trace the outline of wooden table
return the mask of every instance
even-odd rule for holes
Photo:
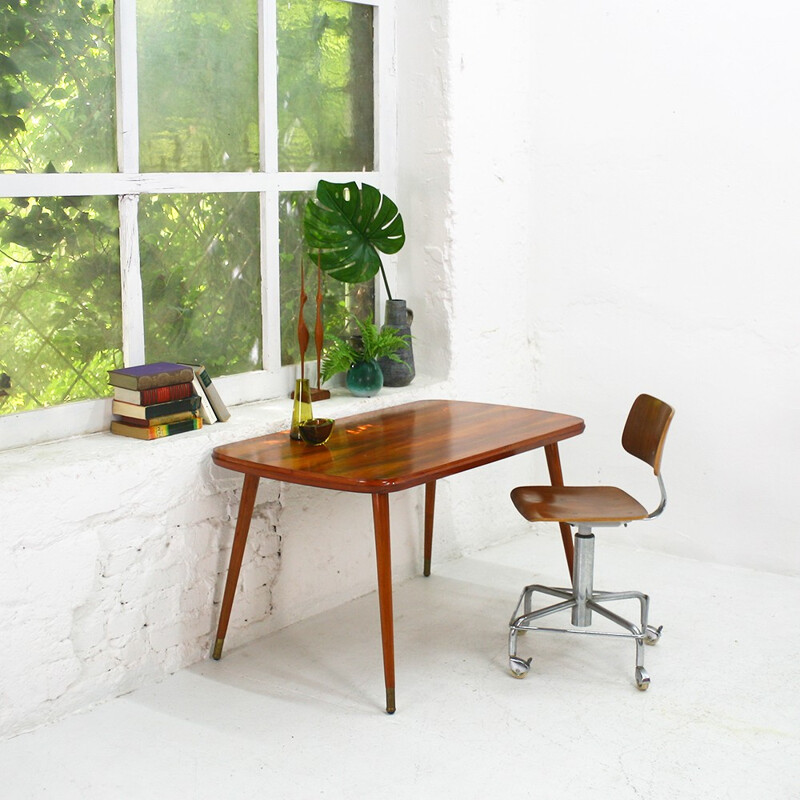
[[[424,543],[424,575],[430,574],[436,480],[544,446],[552,485],[563,485],[557,442],[582,433],[585,424],[580,418],[531,409],[458,401],[426,400],[337,420],[333,434],[325,446],[314,447],[291,439],[286,431],[217,447],[212,457],[215,464],[245,474],[213,657],[220,659],[227,629],[260,478],[341,491],[371,494],[372,500],[387,713],[395,712],[394,648],[390,542],[389,493],[425,484]],[[569,570],[572,566],[572,543],[568,527],[561,527]]]

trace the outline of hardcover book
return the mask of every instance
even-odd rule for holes
[[[143,390],[126,389],[119,387],[114,388],[114,399],[139,405],[147,405],[185,398],[193,395],[193,382],[186,382]]]
[[[140,391],[180,383],[192,382],[193,370],[188,366],[167,362],[158,362],[143,365],[112,370],[108,371],[109,383],[116,387],[138,390]]]
[[[224,422],[230,418],[230,413],[220,396],[218,391],[214,385],[206,369],[203,365],[183,365],[192,370],[197,377],[219,422]]]
[[[197,395],[192,396],[178,400],[144,406],[138,405],[117,400],[112,400],[112,413],[121,416],[148,420],[186,411],[196,412],[200,406],[200,399]]]
[[[186,411],[162,416],[150,419],[140,419],[124,416],[120,416],[115,420],[129,425],[133,425],[139,427],[146,427],[172,423],[191,419],[198,416],[198,412]]]
[[[217,422],[217,418],[202,384],[197,374],[193,372],[193,379],[192,383],[194,394],[200,398],[200,407],[199,414],[203,420],[204,424],[209,425]]]
[[[160,438],[202,428],[202,419],[195,417],[191,419],[174,423],[143,427],[131,425],[116,421],[111,421],[111,433],[139,439],[149,440]]]

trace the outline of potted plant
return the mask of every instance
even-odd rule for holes
[[[337,280],[348,283],[357,283],[371,280],[380,271],[386,292],[385,325],[406,338],[406,343],[399,353],[397,359],[381,358],[381,366],[384,373],[385,385],[402,386],[409,384],[415,375],[410,326],[413,315],[407,308],[406,301],[393,298],[379,253],[396,254],[405,244],[405,233],[402,217],[395,203],[373,186],[365,183],[360,187],[354,182],[338,183],[319,180],[315,199],[307,203],[304,214],[304,236],[313,263],[318,263],[322,271]]]
[[[360,335],[353,337],[354,341],[347,341],[337,336],[330,336],[331,342],[325,351],[322,363],[322,378],[324,382],[340,372],[346,372],[345,383],[351,393],[357,396],[371,396],[377,394],[384,385],[384,376],[377,359],[384,358],[396,363],[402,363],[401,352],[408,347],[408,336],[400,334],[397,329],[389,326],[379,327],[372,322],[371,318],[363,321],[354,317]]]

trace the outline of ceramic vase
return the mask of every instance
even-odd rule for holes
[[[406,301],[393,299],[385,302],[384,328],[388,326],[397,329],[399,334],[409,336],[408,345],[396,354],[406,363],[399,363],[385,357],[378,360],[383,374],[385,386],[396,387],[406,386],[411,383],[415,376],[415,370],[413,350],[411,340],[411,325],[413,318],[413,312],[407,308]]]
[[[380,366],[375,359],[354,364],[347,372],[345,381],[348,389],[355,396],[369,397],[377,394],[384,385],[384,377]]]

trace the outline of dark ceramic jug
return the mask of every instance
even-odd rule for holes
[[[409,337],[408,346],[396,353],[405,363],[399,363],[385,357],[378,360],[384,376],[384,386],[399,387],[409,385],[415,376],[415,368],[412,344]],[[407,308],[406,300],[386,300],[385,309],[384,327],[396,328],[400,335],[411,336],[410,328],[413,318],[413,312]]]

